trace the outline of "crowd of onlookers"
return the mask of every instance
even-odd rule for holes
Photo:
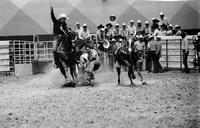
[[[151,24],[149,21],[141,21],[139,18],[136,23],[134,20],[130,20],[128,24],[125,23],[121,24],[117,23],[117,18],[115,15],[111,15],[108,22],[105,26],[101,24],[97,26],[96,36],[92,36],[88,27],[86,23],[81,24],[80,22],[76,22],[76,27],[73,31],[75,32],[75,38],[74,43],[76,50],[80,50],[83,44],[87,44],[94,48],[98,49],[102,53],[108,53],[109,61],[109,65],[111,69],[113,69],[114,63],[113,57],[115,53],[120,47],[124,43],[131,39],[132,44],[134,49],[138,55],[140,59],[139,61],[141,62],[140,66],[141,70],[144,57],[146,57],[146,61],[147,69],[150,73],[152,70],[156,73],[165,71],[159,61],[161,55],[162,45],[161,40],[161,36],[182,36],[182,49],[183,57],[184,71],[189,74],[189,69],[187,64],[187,60],[189,53],[189,48],[187,36],[187,33],[182,30],[180,25],[174,25],[170,24],[167,18],[163,12],[160,12],[159,18],[152,18]],[[62,14],[60,15],[59,20],[56,20],[53,11],[53,7],[51,7],[51,15],[54,22],[54,34],[57,41],[60,34],[63,35],[63,33],[60,28],[66,28],[68,24],[65,24],[66,15]],[[199,39],[195,39],[196,42],[200,43]],[[69,28],[70,32],[72,28]],[[153,68],[151,67],[153,63]],[[198,58],[199,60],[199,53]]]
[[[111,45],[109,51],[104,44],[108,43],[106,42],[110,42],[117,40],[120,42],[120,38],[123,42],[123,40],[127,40],[131,38],[133,39],[133,42],[135,47],[141,58],[145,58],[143,57],[146,56],[147,63],[147,69],[150,73],[151,72],[153,68],[153,72],[163,72],[164,70],[162,66],[159,61],[161,54],[162,45],[160,42],[161,38],[159,37],[164,36],[181,36],[182,38],[183,61],[184,67],[184,71],[189,74],[189,69],[187,64],[187,60],[189,52],[189,48],[188,44],[187,33],[183,31],[182,30],[180,25],[176,25],[174,26],[170,24],[167,18],[163,12],[160,12],[159,19],[155,18],[152,18],[152,22],[146,21],[141,21],[139,18],[136,23],[134,20],[130,20],[128,24],[124,23],[120,25],[117,21],[117,17],[114,15],[109,16],[109,21],[105,26],[101,24],[97,26],[97,33],[96,31],[97,39],[97,45],[96,47],[101,51],[107,51],[109,55],[110,55],[109,60],[113,58],[112,53],[112,44]],[[91,38],[90,32],[86,24],[81,25],[81,23],[80,22],[76,22],[76,27],[75,31],[77,34],[76,40],[79,40],[77,44],[80,44],[80,42],[88,43]],[[108,61],[111,62],[110,66],[112,69],[113,62],[114,61]],[[142,68],[142,59],[141,61],[141,70]],[[153,63],[153,67],[152,69],[152,65]],[[145,54],[144,52],[145,49]]]

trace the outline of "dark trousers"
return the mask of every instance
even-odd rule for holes
[[[187,51],[183,50],[183,60],[184,68],[184,72],[189,73],[189,69],[188,66],[187,61],[189,53],[189,51],[185,52]]]
[[[162,66],[159,60],[160,60],[160,56],[161,57],[159,53],[155,55],[155,67],[154,72],[157,73],[164,71],[163,70]]]
[[[198,71],[200,74],[200,51],[197,50],[197,54],[198,64],[199,70]]]
[[[156,66],[155,68],[156,64],[155,66],[156,61],[155,57],[156,55],[156,51],[149,51],[147,57],[147,69],[150,73],[152,70],[152,65],[153,63],[153,68],[155,71]]]

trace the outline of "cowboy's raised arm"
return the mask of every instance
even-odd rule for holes
[[[51,11],[51,17],[53,22],[56,22],[57,20],[54,14],[53,7],[53,6],[50,7]]]

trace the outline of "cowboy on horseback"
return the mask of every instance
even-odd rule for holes
[[[55,41],[53,52],[54,58],[54,64],[55,62],[54,67],[57,68],[58,68],[58,63],[59,59],[58,58],[57,51],[58,47],[63,40],[64,34],[65,34],[64,31],[67,32],[68,32],[66,21],[67,17],[65,13],[62,13],[60,14],[58,19],[57,20],[54,14],[54,11],[53,6],[50,6],[51,12],[51,18],[53,22],[53,30]]]

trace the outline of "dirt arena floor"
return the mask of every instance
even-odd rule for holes
[[[147,81],[147,85],[141,85],[138,76],[133,85],[129,85],[129,81],[126,73],[122,73],[122,85],[116,85],[116,73],[97,73],[94,87],[84,86],[85,87],[67,88],[63,88],[62,85],[64,81],[58,70],[53,70],[47,74],[41,74],[32,76],[20,77],[0,77],[0,128],[76,128],[74,127],[83,128],[200,128],[200,91],[199,87],[200,81],[199,73],[184,74],[177,71],[172,71],[165,73],[154,74],[152,73],[142,72]]]

